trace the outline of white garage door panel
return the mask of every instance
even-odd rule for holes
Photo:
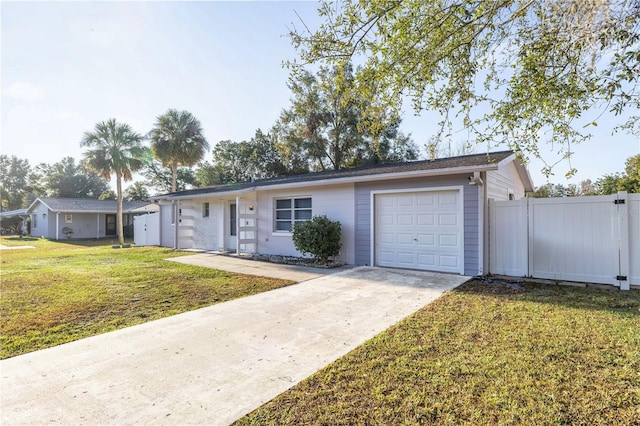
[[[458,223],[458,219],[456,214],[441,214],[438,216],[439,220],[439,225],[444,226],[452,226],[457,227]]]
[[[374,200],[375,227],[374,232],[374,250],[375,264],[381,266],[423,269],[446,272],[463,273],[463,226],[460,190],[439,190],[434,191],[399,193],[390,193],[376,194]]]
[[[418,214],[417,218],[418,220],[418,225],[428,226],[432,226],[435,225],[435,215],[433,214]],[[423,204],[421,207],[425,207]]]
[[[423,254],[418,256],[418,262],[420,266],[424,267],[424,269],[431,269],[435,268],[436,264],[435,260],[437,256],[433,255],[431,255]]]
[[[455,268],[459,267],[458,258],[457,256],[451,256],[441,255],[440,258],[440,264],[446,266],[453,268]]]
[[[439,240],[439,245],[442,247],[458,247],[457,236],[458,235],[446,234],[441,234]]]

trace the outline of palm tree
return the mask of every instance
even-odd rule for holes
[[[163,166],[170,166],[172,173],[172,192],[176,192],[177,171],[179,165],[190,167],[202,160],[209,146],[204,136],[202,126],[197,118],[187,111],[179,111],[175,109],[169,109],[166,113],[158,117],[155,125],[150,134],[152,152],[155,157],[162,162]]]
[[[116,178],[117,212],[117,233],[120,246],[124,243],[122,209],[123,194],[122,189],[122,180],[128,181],[132,179],[132,173],[142,168],[143,162],[141,158],[144,153],[145,149],[142,145],[143,136],[133,131],[128,124],[118,123],[114,118],[109,120],[97,123],[94,130],[90,132],[85,132],[80,144],[83,147],[89,148],[84,154],[88,167],[101,174],[107,181],[111,181],[111,175],[115,174]]]

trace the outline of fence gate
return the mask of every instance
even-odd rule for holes
[[[563,198],[528,198],[516,201],[490,202],[490,272],[495,274],[610,284],[618,286],[622,289],[628,289],[630,284],[640,285],[640,194],[628,194],[623,192],[610,196],[571,197]]]
[[[160,215],[157,213],[133,216],[134,226],[134,242],[136,246],[158,246],[160,243]]]

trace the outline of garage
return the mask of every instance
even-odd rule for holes
[[[463,202],[460,188],[406,192],[374,193],[374,264],[378,266],[427,270],[464,274]]]

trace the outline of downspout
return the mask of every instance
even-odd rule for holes
[[[59,212],[56,212],[56,240],[59,240]]]

